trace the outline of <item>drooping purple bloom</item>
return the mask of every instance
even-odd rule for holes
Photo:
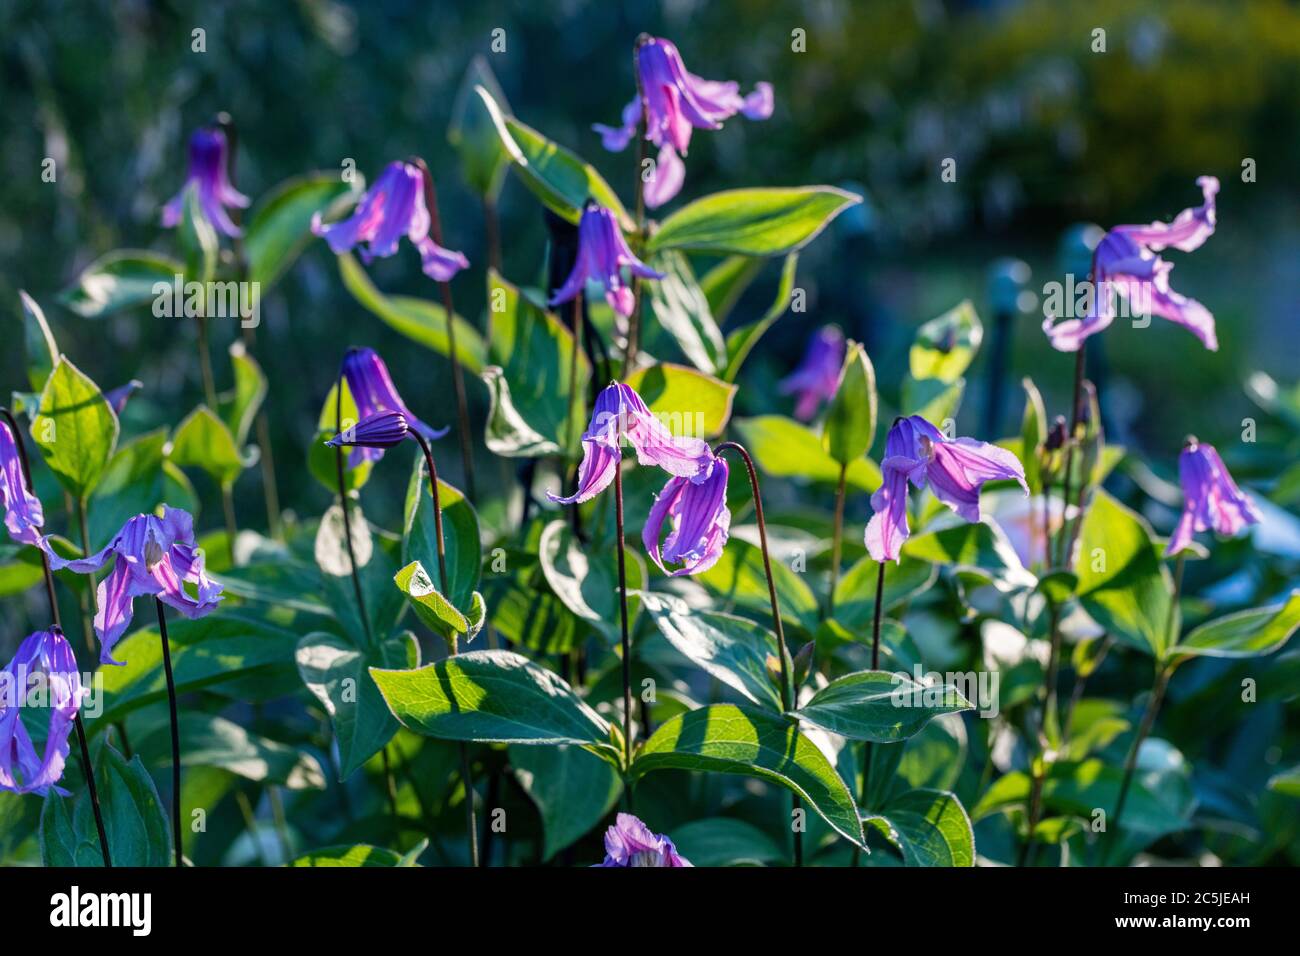
[[[394,447],[410,436],[411,430],[404,413],[397,411],[384,411],[365,419],[325,442],[327,447],[354,447],[380,449]]]
[[[199,210],[212,226],[228,236],[235,237],[242,235],[242,231],[229,217],[225,207],[247,208],[250,203],[249,198],[235,189],[228,179],[228,142],[224,131],[217,127],[202,127],[191,136],[189,147],[189,166],[187,178],[180,191],[162,207],[162,226],[173,229],[181,220],[185,209],[186,198],[191,188],[195,190]]]
[[[206,576],[203,556],[196,548],[192,517],[185,511],[164,506],[162,518],[149,514],[141,514],[128,520],[109,544],[98,553],[79,559],[63,559],[54,552],[46,540],[43,544],[54,570],[68,569],[81,574],[96,574],[112,559],[113,566],[107,577],[98,585],[94,626],[101,642],[100,662],[104,664],[122,664],[112,658],[113,648],[132,621],[134,598],[142,596],[155,596],[190,619],[203,617],[214,609],[221,599],[222,586]]]
[[[369,264],[374,258],[390,256],[396,252],[401,238],[405,235],[421,255],[423,272],[437,281],[447,281],[470,264],[463,254],[440,246],[429,235],[431,221],[425,198],[423,171],[414,163],[395,161],[387,166],[376,181],[366,192],[349,218],[329,225],[323,224],[319,211],[313,216],[311,227],[313,234],[325,238],[334,254],[342,254],[364,243],[360,251],[363,261]]]
[[[728,537],[731,515],[726,503],[726,490],[729,471],[724,459],[714,458],[708,477],[696,482],[680,477],[670,478],[651,509],[643,531],[643,544],[654,563],[671,576],[700,574],[713,566],[720,557]],[[664,525],[671,516],[672,529],[661,547],[660,540]],[[670,571],[666,564],[680,564],[678,569]]]
[[[143,388],[143,382],[133,379],[127,383],[104,393],[104,397],[116,415],[120,416],[131,397],[139,390]]]
[[[595,866],[609,868],[646,867],[693,867],[690,862],[678,854],[672,840],[664,834],[655,835],[638,817],[625,813],[618,813],[615,824],[607,829],[604,839],[606,854],[604,861]]]
[[[1135,314],[1149,314],[1165,318],[1192,331],[1210,351],[1218,350],[1214,316],[1200,303],[1173,290],[1168,279],[1173,265],[1156,254],[1170,247],[1187,253],[1200,247],[1215,230],[1217,221],[1216,196],[1221,184],[1214,176],[1201,176],[1197,181],[1203,192],[1203,205],[1183,210],[1171,223],[1155,222],[1148,225],[1119,225],[1107,232],[1094,253],[1092,305],[1086,316],[1054,323],[1050,315],[1042,325],[1054,347],[1062,351],[1078,351],[1086,338],[1104,330],[1114,321],[1116,310],[1112,291],[1125,298]]]
[[[633,446],[642,465],[657,465],[674,476],[700,483],[709,476],[714,459],[707,443],[699,438],[673,436],[666,426],[651,412],[636,391],[626,384],[613,382],[598,395],[590,422],[582,437],[584,453],[579,468],[579,488],[572,496],[560,497],[548,491],[549,500],[563,504],[580,503],[589,500],[609,486],[621,459],[621,443],[625,441]]]
[[[986,481],[1015,479],[1029,494],[1022,464],[1013,453],[993,445],[967,438],[948,439],[920,415],[897,419],[889,431],[882,467],[883,483],[870,499],[874,513],[866,529],[865,543],[875,561],[899,560],[901,546],[910,534],[907,518],[908,480],[919,489],[929,487],[936,497],[969,523],[980,521],[980,490]]]
[[[356,406],[359,422],[365,422],[385,411],[400,412],[407,426],[417,431],[430,442],[447,434],[448,429],[436,429],[424,423],[410,412],[395,387],[384,362],[372,348],[352,348],[346,353],[343,363],[343,374]],[[366,445],[350,441],[343,441],[338,444],[355,445],[349,459],[350,466],[355,467],[365,460],[375,461],[382,458],[384,445]]]
[[[1211,530],[1223,536],[1234,536],[1247,526],[1261,522],[1262,515],[1257,506],[1236,484],[1214,447],[1190,438],[1181,453],[1179,461],[1180,480],[1184,495],[1184,509],[1177,525],[1167,544],[1166,555],[1175,555],[1191,544],[1194,534]]]
[[[9,535],[14,541],[22,544],[39,545],[41,541],[40,529],[43,525],[43,509],[40,500],[27,489],[20,451],[16,443],[19,439],[11,431],[6,423],[0,421],[0,504],[4,510],[4,523]]]
[[[810,340],[804,356],[798,367],[779,384],[782,394],[797,394],[795,416],[802,421],[812,420],[822,402],[833,397],[839,384],[846,348],[845,336],[837,326],[828,325],[821,328]]]
[[[606,300],[614,310],[624,317],[631,315],[635,305],[634,293],[623,277],[624,266],[634,275],[649,279],[662,279],[664,275],[645,265],[630,251],[613,212],[590,200],[585,207],[580,220],[577,258],[572,271],[566,281],[551,297],[548,304],[556,305],[573,299],[582,292],[589,281],[598,283],[604,288]]]
[[[759,82],[749,95],[741,96],[738,82],[706,80],[688,71],[675,45],[666,39],[652,38],[640,45],[637,58],[640,86],[645,96],[648,118],[645,138],[660,148],[655,180],[646,187],[645,202],[652,209],[675,197],[684,181],[685,169],[681,156],[687,153],[693,129],[718,130],[725,120],[739,113],[756,120],[768,119],[773,112],[774,99],[771,83]],[[620,127],[593,124],[593,129],[601,134],[604,147],[612,151],[622,151],[636,134],[642,115],[641,96],[635,96],[622,112]]]
[[[22,642],[10,663],[0,674],[0,790],[44,795],[52,788],[62,796],[68,793],[56,784],[62,777],[69,751],[69,734],[84,694],[74,653],[59,629],[32,633]],[[43,754],[38,754],[24,720],[25,713],[34,715],[35,708],[49,708]]]

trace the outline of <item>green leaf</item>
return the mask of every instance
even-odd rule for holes
[[[393,586],[393,577],[400,565],[400,541],[382,532],[374,533],[357,503],[350,500],[348,514],[351,534],[351,554],[341,505],[337,502],[328,509],[320,520],[313,543],[313,553],[325,596],[338,622],[358,646],[364,646],[374,637],[387,636],[396,626],[406,603]],[[363,623],[352,576],[352,556],[355,556],[368,621]]]
[[[357,302],[403,336],[443,356],[450,356],[447,332],[446,313],[442,306],[421,298],[406,296],[389,296],[380,291],[350,253],[337,256],[340,274],[345,287]],[[486,347],[479,332],[459,315],[455,317],[455,327],[458,357],[462,367],[476,376],[482,372]]]
[[[476,90],[479,86],[485,89],[504,114],[508,115],[510,111],[504,94],[486,58],[480,53],[471,59],[452,106],[452,117],[448,130],[448,140],[460,157],[462,175],[466,183],[480,197],[494,199],[498,196],[510,158],[498,136],[492,114]]]
[[[393,867],[416,866],[410,854],[402,855],[390,849],[363,844],[349,845],[320,848],[297,858],[287,865],[293,867]],[[421,842],[427,846],[427,840]]]
[[[829,405],[823,426],[822,445],[831,458],[843,465],[847,465],[862,457],[870,449],[876,428],[877,398],[874,367],[860,343],[850,342],[836,392]]]
[[[1165,656],[1175,661],[1196,656],[1226,658],[1243,658],[1270,654],[1283,647],[1300,626],[1300,589],[1291,592],[1286,601],[1281,604],[1247,610],[1227,615],[1194,628],[1183,641],[1168,649]]]
[[[102,743],[94,759],[94,774],[108,845],[110,859],[114,867],[171,866],[174,861],[170,827],[153,783],[138,755],[128,761],[108,744]],[[103,858],[88,788],[79,786],[72,797],[61,797],[52,791],[45,799],[41,820],[40,837],[42,860],[46,867],[103,867]]]
[[[34,392],[41,392],[59,359],[60,353],[52,332],[41,307],[26,291],[18,290],[24,330],[26,365],[30,386]]]
[[[691,364],[704,373],[715,375],[724,369],[727,361],[726,343],[711,312],[708,298],[697,282],[688,258],[680,252],[666,251],[652,258],[648,265],[664,274],[664,279],[645,284],[651,310],[659,326],[670,334]]]
[[[191,187],[186,187],[183,214],[177,230],[178,243],[183,253],[186,282],[199,283],[206,287],[215,277],[220,250],[220,243],[214,227],[200,207],[197,191]]]
[[[923,324],[918,330],[909,354],[909,373],[917,380],[936,379],[947,385],[956,383],[970,365],[981,344],[983,332],[982,325],[971,302],[967,299],[948,312]]]
[[[610,725],[576,695],[570,686],[555,674],[512,652],[484,650],[457,655],[414,670],[394,670],[374,668],[370,671],[391,711],[404,726],[421,734],[442,739],[527,744],[572,744],[613,756],[617,753],[610,743]]]
[[[758,188],[724,191],[698,199],[668,217],[651,237],[647,245],[650,252],[676,248],[716,254],[736,254],[758,256],[781,255],[800,248],[813,239],[844,209],[861,202],[861,197],[834,187],[810,186],[797,188]]]
[[[565,520],[557,519],[547,524],[538,543],[539,560],[547,583],[555,594],[572,613],[602,634],[612,643],[618,641],[621,635],[621,613],[619,600],[616,556],[593,554],[585,543],[578,540]],[[625,548],[625,569],[629,594],[628,601],[629,628],[634,624],[640,606],[632,594],[646,585],[646,571],[644,562],[635,552]]]
[[[449,603],[420,563],[416,561],[399,570],[394,579],[398,588],[407,598],[422,621],[435,632],[451,640],[464,636],[471,640],[483,623],[484,607],[482,596],[477,591],[472,594],[470,607],[463,613]]]
[[[488,271],[488,291],[492,336],[487,358],[501,370],[484,369],[484,374],[495,404],[488,425],[488,447],[496,453],[518,458],[520,449],[548,455],[563,448],[576,451],[585,423],[585,398],[591,375],[590,362],[580,347],[574,355],[575,342],[571,330],[555,315],[540,308],[492,269]],[[494,431],[505,436],[494,441]]]
[[[817,481],[833,485],[839,481],[840,464],[826,452],[819,436],[810,429],[792,419],[777,415],[764,415],[751,418],[739,418],[733,423],[760,469],[772,477]],[[878,467],[869,459],[859,458],[849,464],[846,474],[847,485],[858,492],[873,493],[881,485],[881,474]]]
[[[909,375],[904,378],[901,389],[901,414],[906,415],[918,415],[943,430],[945,420],[955,419],[964,392],[965,380],[959,379],[950,385],[939,379],[917,380]]]
[[[159,429],[125,443],[115,452],[90,498],[88,523],[92,548],[98,543],[105,543],[133,516],[144,513],[151,513],[165,500],[164,485],[164,449],[167,438],[165,430]]]
[[[798,261],[798,253],[790,253],[784,260],[777,293],[772,304],[760,319],[735,329],[727,335],[726,342],[727,361],[725,370],[722,376],[725,381],[734,383],[746,358],[763,335],[789,308],[793,294]],[[715,305],[711,296],[710,301],[715,316],[720,322],[730,306]],[[756,258],[754,262],[763,262]]]
[[[522,182],[551,210],[574,224],[578,224],[584,204],[591,198],[615,214],[624,230],[631,231],[635,225],[623,207],[616,193],[592,166],[575,155],[504,112],[487,89],[479,86],[476,91],[487,109],[502,144]]]
[[[1088,613],[1117,640],[1157,658],[1163,657],[1169,642],[1172,583],[1157,550],[1150,527],[1144,520],[1099,489],[1084,516],[1080,536],[1080,549],[1077,563],[1078,595]],[[1179,632],[1175,618],[1173,632]]]
[[[412,668],[419,664],[419,646],[413,635],[408,632],[396,637],[381,640],[368,652],[330,634],[317,632],[306,635],[296,646],[295,658],[302,680],[330,717],[339,751],[339,772],[341,780],[348,777],[391,741],[398,727],[370,673],[371,667]]]
[[[542,819],[544,837],[542,860],[547,861],[590,831],[612,810],[622,792],[622,783],[617,773],[609,763],[578,747],[509,746],[508,752],[509,763],[519,784],[537,807]]]
[[[894,743],[915,735],[933,718],[972,709],[971,703],[952,685],[925,686],[903,675],[880,671],[862,671],[838,678],[819,690],[797,712],[800,717],[828,731],[848,738],[883,743]]]
[[[154,301],[161,294],[172,294],[177,276],[184,276],[184,266],[175,260],[152,252],[128,249],[111,251],[86,267],[71,287],[61,293],[60,300],[64,305],[83,318],[99,318],[120,310]]]
[[[650,411],[658,417],[673,435],[700,438],[711,438],[721,433],[730,418],[733,400],[737,387],[698,370],[675,364],[661,363],[634,371],[625,380],[645,401]]]
[[[580,636],[584,641],[588,633],[563,603],[545,588],[519,581],[508,575],[494,575],[486,581],[487,600],[492,609],[491,622],[501,637],[530,650],[544,654],[566,654],[573,648]]]
[[[199,405],[178,426],[170,444],[168,458],[179,467],[194,467],[202,470],[222,485],[233,483],[247,465],[228,426],[211,410],[204,405]]]
[[[1025,569],[1004,531],[992,518],[985,518],[978,522],[966,522],[952,514],[945,514],[929,524],[923,532],[909,538],[901,548],[904,555],[963,572],[975,574],[995,584],[1000,590],[1007,591],[1020,588],[1033,588],[1038,580]]]
[[[244,249],[248,264],[248,281],[261,284],[261,293],[265,294],[297,259],[311,238],[310,226],[315,213],[320,212],[323,219],[330,219],[335,210],[358,197],[360,183],[347,183],[339,172],[318,171],[290,178],[280,183],[259,199],[245,230]]]
[[[1285,796],[1300,798],[1300,764],[1275,775],[1268,781],[1267,788]]]
[[[440,590],[456,608],[469,608],[479,581],[482,558],[477,515],[463,493],[440,479],[438,483],[444,539],[445,557],[448,579]],[[437,567],[437,533],[426,465],[422,455],[416,455],[406,495],[402,555],[403,565],[418,561],[429,567]]]
[[[652,618],[665,638],[685,657],[713,677],[737,691],[754,703],[778,711],[782,710],[780,692],[768,676],[767,661],[778,657],[779,651],[775,636],[765,628],[747,619],[715,612],[693,611],[680,599],[669,595],[639,592],[642,605]]]
[[[1039,451],[1044,445],[1047,435],[1047,414],[1042,397],[1031,378],[1026,377],[1021,381],[1026,394],[1026,401],[1022,424],[1020,457],[1025,470],[1025,478],[1032,494],[1036,495],[1042,492],[1041,468],[1039,458]]]
[[[700,280],[699,284],[715,322],[723,323],[745,291],[763,268],[767,260],[761,257],[731,256],[715,264]]]
[[[923,789],[909,791],[891,800],[880,814],[867,817],[865,822],[877,828],[902,854],[906,865],[929,867],[973,867],[975,863],[975,843],[970,818],[954,793]]]
[[[770,597],[760,548],[734,537],[728,543],[718,561],[705,572],[695,575],[695,580],[730,606],[735,604],[759,615],[770,615]],[[820,612],[817,599],[802,578],[779,560],[771,564],[778,597],[778,606],[786,625],[798,625],[809,633],[815,632]]]
[[[38,413],[31,426],[31,434],[47,463],[65,489],[76,499],[87,497],[99,482],[113,453],[119,433],[118,419],[97,385],[66,358],[61,355],[42,392]]]
[[[718,704],[681,714],[667,721],[643,744],[628,773],[633,780],[653,771],[668,769],[743,774],[776,783],[795,792],[837,832],[859,846],[863,841],[857,806],[842,779],[815,744],[799,732],[797,723],[766,711],[727,704]]]
[[[672,837],[679,853],[697,867],[707,867],[745,865],[759,865],[784,860],[788,854],[765,833],[753,825],[742,820],[722,817],[712,817],[687,823],[674,829]]]
[[[242,341],[238,340],[229,345],[229,353],[235,382],[233,390],[221,398],[221,416],[232,435],[238,448],[243,448],[247,442],[249,432],[268,390],[267,380],[260,366],[253,358]]]
[[[257,783],[281,785],[291,790],[325,789],[325,777],[317,758],[306,751],[253,734],[239,724],[222,717],[205,713],[183,712],[179,718],[182,767],[216,767]],[[170,766],[170,727],[163,723],[139,740],[133,740],[138,752],[146,757],[152,766]]]
[[[865,640],[870,640],[870,630],[875,608],[875,590],[880,566],[868,554],[855,563],[841,576],[836,585],[834,619],[850,631],[865,635]],[[900,604],[929,588],[937,577],[937,568],[926,561],[903,554],[899,563],[886,562],[885,571],[883,609],[887,610]]]

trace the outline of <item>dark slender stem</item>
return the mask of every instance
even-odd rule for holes
[[[847,464],[841,464],[836,494],[833,529],[833,536],[831,560],[831,572],[827,611],[827,617],[833,616],[835,607],[835,592],[839,579],[842,551],[843,525],[846,491]]]
[[[229,482],[221,482],[221,491],[223,511],[231,563],[235,563],[235,543],[238,533],[238,528],[233,497],[233,488]]]
[[[463,373],[457,349],[454,308],[450,281],[439,281],[445,314],[449,358],[451,363],[453,386],[457,404],[458,434],[465,475],[467,495],[472,504],[477,501],[473,454],[466,394]],[[443,242],[436,188],[431,174],[423,160],[415,160],[423,175],[425,199],[430,221],[430,236],[434,242],[441,246]]]
[[[581,397],[578,391],[577,372],[583,322],[583,294],[578,292],[573,301],[571,328],[572,338],[569,363],[569,398],[561,451],[561,463],[567,462],[569,454],[573,429],[579,427],[578,420]],[[575,506],[570,510],[573,532],[580,541],[585,540],[582,529],[581,509]]]
[[[878,565],[873,616],[873,630],[871,667],[873,671],[879,669],[880,640],[883,610],[884,587],[886,568],[886,562],[882,561]],[[873,757],[873,743],[867,740],[864,744],[863,753],[862,779],[859,804],[864,808],[868,799]],[[859,851],[855,846],[851,865],[857,867],[859,860]]]
[[[161,600],[156,598],[155,602],[160,632],[160,638],[168,697],[171,735],[172,763],[172,815],[175,856],[175,867],[182,867],[181,785],[180,780],[180,751],[177,702],[165,613],[165,608]]]
[[[644,171],[647,154],[646,139],[648,110],[646,93],[643,87],[639,66],[640,48],[652,38],[644,33],[638,36],[634,49],[633,64],[638,96],[641,107],[641,118],[637,125],[636,137],[638,145],[635,175],[636,225],[637,236],[643,243],[645,234],[645,219]],[[643,284],[640,277],[634,277],[634,308],[629,323],[623,373],[625,377],[634,370],[639,344]]]
[[[446,566],[445,544],[440,499],[439,481],[434,458],[426,439],[416,431],[412,430],[409,434],[414,437],[420,446],[424,456],[429,476],[432,505],[435,526],[436,548],[439,576],[438,589],[446,596],[448,587],[448,576]]]
[[[1033,852],[1036,847],[1036,830],[1041,812],[1041,802],[1046,770],[1039,761],[1035,761],[1032,771],[1031,792],[1028,811],[1029,815],[1028,823],[1029,827],[1026,840],[1022,845],[1019,852],[1017,862],[1017,867],[1024,867],[1030,864]]]
[[[614,485],[616,528],[616,546],[621,628],[622,676],[624,729],[624,770],[630,768],[632,760],[633,724],[631,684],[631,649],[626,589],[624,515],[621,467],[619,462],[614,469]]]
[[[85,769],[88,791],[90,798],[103,861],[105,868],[112,868],[108,842],[91,761],[82,715],[78,709],[74,721],[81,758]]]
[[[366,605],[353,545],[349,500],[346,478],[343,447],[339,445],[336,449],[336,468],[337,482],[345,534],[345,543],[349,559],[349,566],[363,630],[368,644],[373,641]],[[342,396],[344,384],[344,377],[341,370],[336,386],[336,434],[342,434]]]

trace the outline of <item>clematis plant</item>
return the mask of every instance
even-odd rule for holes
[[[803,421],[811,421],[822,403],[833,397],[841,377],[847,345],[844,335],[837,326],[827,325],[818,330],[810,340],[803,359],[793,372],[780,382],[781,394],[796,394],[795,417]]]
[[[9,536],[20,544],[40,545],[42,540],[40,530],[44,523],[44,515],[41,501],[29,491],[25,476],[25,464],[22,451],[9,424],[0,421],[0,504],[4,511],[4,523]]]
[[[211,126],[198,129],[191,137],[189,148],[189,166],[186,180],[180,191],[163,206],[161,221],[165,228],[175,228],[184,216],[185,203],[191,190],[196,194],[198,210],[216,230],[230,237],[242,237],[242,231],[230,217],[226,207],[247,208],[250,203],[249,198],[234,188],[228,177],[229,146],[226,134],[220,127]]]
[[[1262,517],[1257,505],[1237,486],[1214,446],[1189,436],[1179,457],[1180,481],[1184,496],[1184,507],[1176,527],[1167,544],[1166,555],[1181,555],[1192,542],[1194,534],[1211,530],[1225,537],[1235,536],[1246,527],[1260,522]]]
[[[614,215],[607,209],[592,201],[587,201],[580,220],[577,258],[571,273],[564,283],[550,298],[549,304],[556,305],[573,300],[582,293],[588,281],[602,286],[606,300],[614,311],[626,318],[632,315],[636,304],[635,294],[624,278],[623,271],[625,267],[632,276],[651,279],[663,279],[664,275],[641,262],[630,250]]]
[[[604,861],[595,866],[609,868],[651,867],[690,867],[694,865],[679,854],[673,842],[666,834],[655,834],[637,817],[628,813],[618,813],[614,824],[606,831],[604,842],[606,854]]]
[[[356,406],[358,418],[357,428],[385,412],[399,413],[406,429],[413,429],[430,442],[447,435],[448,428],[437,429],[424,423],[411,412],[396,389],[386,365],[380,356],[371,348],[351,348],[345,354],[340,374],[347,384]],[[349,462],[350,467],[356,467],[364,461],[378,461],[382,456],[386,444],[374,444],[364,441],[344,441],[342,432],[327,444],[336,447],[343,444],[352,446]],[[394,423],[391,418],[385,420],[390,430]]]
[[[721,556],[728,537],[731,515],[726,502],[726,493],[729,470],[725,460],[716,456],[706,477],[698,482],[682,477],[671,477],[657,497],[643,530],[643,544],[657,567],[672,576],[700,574],[711,568]],[[660,543],[664,527],[671,518],[672,527],[667,539]],[[680,568],[670,571],[666,564],[681,564]]]
[[[82,700],[87,691],[82,686],[74,653],[60,630],[56,628],[30,634],[20,645],[13,658],[0,675],[0,789],[18,793],[37,793],[43,795],[52,789],[66,797],[67,791],[57,785],[63,774],[70,749],[69,737]],[[48,704],[49,719],[45,734],[44,752],[38,755],[23,717],[33,706],[28,700],[29,692],[37,684]]]

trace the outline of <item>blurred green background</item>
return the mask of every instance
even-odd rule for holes
[[[194,363],[194,328],[137,310],[102,321],[81,320],[57,304],[55,295],[92,259],[115,246],[174,248],[175,236],[158,227],[159,208],[183,181],[187,135],[224,108],[240,129],[239,187],[254,198],[292,174],[354,161],[370,178],[391,158],[421,153],[439,180],[447,244],[465,251],[475,268],[456,283],[459,311],[473,319],[482,311],[483,217],[445,138],[455,92],[473,55],[485,54],[516,116],[591,160],[630,198],[633,155],[604,153],[590,123],[614,123],[632,91],[631,46],[641,29],[674,39],[693,73],[775,85],[776,113],[766,124],[738,120],[693,140],[683,200],[732,186],[828,182],[854,188],[867,200],[805,251],[798,276],[810,306],[778,323],[743,374],[737,411],[790,410],[769,384],[790,370],[815,327],[833,321],[870,345],[886,399],[893,397],[914,327],[969,296],[989,324],[988,269],[1008,255],[1030,263],[1029,292],[1063,277],[1062,238],[1075,223],[1150,222],[1200,202],[1194,177],[1207,172],[1222,179],[1219,232],[1192,256],[1174,253],[1173,287],[1202,301],[1217,315],[1222,351],[1208,354],[1190,333],[1157,320],[1145,331],[1118,325],[1104,336],[1105,401],[1113,440],[1144,451],[1167,478],[1185,432],[1230,445],[1244,416],[1260,414],[1241,386],[1259,368],[1287,382],[1295,377],[1300,133],[1300,7],[1284,2],[943,2],[939,0],[635,2],[345,3],[338,0],[72,3],[11,1],[0,6],[0,314],[6,330],[0,372],[6,390],[23,384],[16,290],[26,288],[44,305],[64,350],[105,388],[137,376],[146,386],[126,412],[125,431],[174,424],[202,397]],[[446,425],[454,407],[444,360],[410,344],[351,301],[323,242],[316,241],[264,304],[257,354],[270,378],[269,410],[282,499],[301,514],[319,513],[329,500],[302,465],[318,410],[348,344],[377,347],[416,414]],[[1055,413],[1064,411],[1073,362],[1046,346],[1033,296],[1016,320],[1002,433],[1018,422],[1021,376],[1033,374]],[[500,199],[507,278],[533,283],[544,268],[545,234],[539,204],[509,178]],[[384,291],[437,297],[408,248],[369,270]],[[235,489],[242,525],[262,527],[261,492],[253,469]],[[772,265],[729,321],[748,322],[769,302],[778,269]],[[974,371],[960,423],[964,432],[980,425],[985,355]],[[376,478],[395,492],[393,508],[373,507],[377,520],[396,517],[403,469]],[[222,347],[238,330],[215,329],[218,386],[230,383]],[[514,463],[484,460],[487,488],[514,475]],[[476,427],[483,421],[487,393],[470,381]],[[941,182],[940,165],[956,159],[956,183]],[[40,179],[45,157],[56,160],[57,182]],[[206,528],[220,524],[219,507],[207,497]],[[190,51],[195,28],[205,30],[206,53]],[[491,51],[493,30],[504,30],[505,52]],[[795,30],[805,31],[806,52],[791,50]],[[1254,160],[1256,182],[1242,182],[1246,159]]]

